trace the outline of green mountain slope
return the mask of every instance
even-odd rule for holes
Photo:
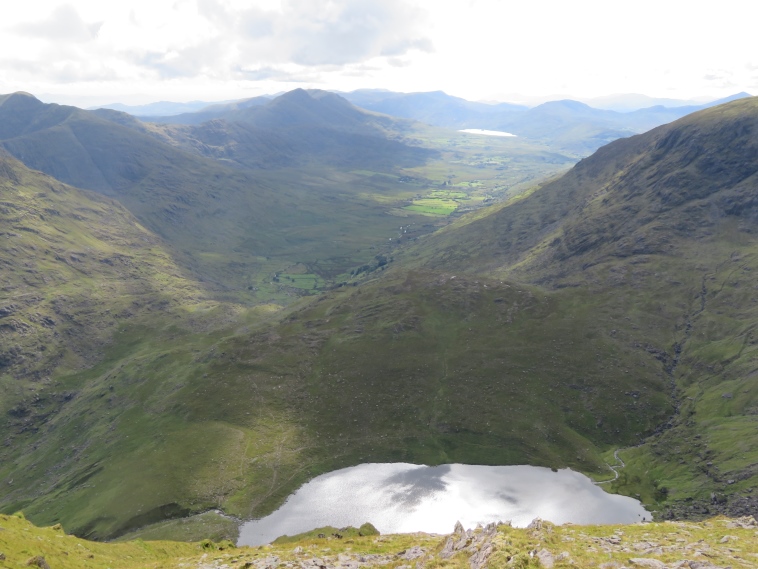
[[[124,342],[118,339],[124,327],[141,325],[149,331],[157,325],[171,327],[182,321],[185,326],[212,327],[212,322],[229,317],[231,311],[209,300],[207,292],[176,265],[163,241],[140,225],[132,215],[114,200],[67,186],[38,172],[30,171],[14,159],[0,155],[0,258],[2,262],[0,297],[0,412],[3,418],[2,437],[5,443],[0,451],[0,476],[3,480],[2,501],[5,507],[17,499],[18,490],[40,494],[60,483],[76,484],[74,477],[89,447],[108,443],[108,429],[114,427],[106,418],[99,424],[103,431],[78,430],[69,417],[91,418],[97,407],[86,403],[91,396],[86,383],[61,382],[61,378],[88,370]],[[57,442],[66,441],[70,446],[44,446],[44,434],[56,429]],[[113,384],[97,396],[109,406],[115,405]],[[32,460],[19,469],[19,457],[29,454]]]
[[[46,380],[33,385],[29,374],[10,373],[2,379],[15,390],[3,409],[9,418],[2,436],[13,443],[3,449],[0,476],[7,486],[0,499],[4,511],[24,508],[34,519],[63,520],[78,533],[99,537],[113,536],[160,520],[219,507],[244,516],[268,512],[300,483],[320,472],[356,461],[358,440],[343,448],[320,444],[320,414],[303,391],[300,370],[313,356],[310,342],[300,343],[300,326],[276,332],[276,308],[263,304],[249,310],[230,303],[204,310],[184,306],[184,294],[175,283],[143,291],[146,298],[130,312],[134,318],[111,325],[107,313],[130,299],[126,293],[114,300],[104,293],[83,300],[91,318],[81,318],[75,330],[59,328],[69,353],[91,354],[68,366],[57,360],[39,360]],[[374,257],[370,269],[386,265],[385,249],[369,249],[392,239],[407,239],[436,227],[429,217],[400,208],[421,192],[435,190],[462,200],[478,191],[486,168],[519,181],[546,167],[560,167],[566,158],[519,146],[455,138],[454,165],[435,164],[393,173],[322,168],[270,170],[265,178],[178,150],[129,125],[117,125],[72,108],[43,105],[29,95],[5,96],[0,111],[23,118],[4,142],[11,149],[33,150],[41,168],[82,167],[74,175],[129,207],[151,240],[159,243],[166,263],[203,282],[185,284],[215,298],[260,302],[273,297],[278,303],[291,302],[319,287],[318,278],[333,277]],[[81,192],[72,189],[51,203],[36,186],[55,183],[37,173],[26,173],[43,181],[31,183],[41,210],[75,211]],[[71,275],[67,288],[103,291],[109,275],[93,270],[89,280]],[[485,165],[495,148],[507,148],[515,173]],[[44,335],[39,347],[20,329],[13,339],[25,357],[49,343]],[[93,232],[109,224],[107,214],[92,206],[82,219]],[[260,343],[266,366],[248,368],[250,342]],[[65,247],[86,253],[90,239],[76,231]],[[54,269],[44,266],[37,289],[40,296],[57,296],[44,280]],[[410,424],[408,437],[425,438],[428,428],[422,424]],[[176,312],[159,311],[164,293],[178,303]],[[128,165],[140,173],[132,181],[119,174]],[[396,454],[396,445],[386,443],[380,447],[386,457]],[[424,358],[436,357],[438,346],[433,342]],[[11,262],[14,280],[25,270]],[[343,422],[328,420],[329,429],[342,428]],[[269,371],[281,367],[287,382]],[[454,177],[462,189],[447,189]],[[101,330],[96,342],[88,334]]]
[[[62,369],[36,392],[44,411],[13,432],[14,442],[0,459],[0,480],[12,481],[11,490],[1,497],[3,512],[21,508],[41,523],[63,520],[76,533],[102,538],[116,536],[155,522],[217,508],[244,518],[268,513],[304,480],[335,468],[371,461],[452,462],[569,466],[611,481],[608,465],[618,447],[627,465],[611,486],[670,512],[751,508],[758,453],[752,433],[755,427],[754,286],[751,277],[758,264],[753,193],[758,162],[756,135],[758,103],[748,99],[708,110],[646,134],[611,143],[560,178],[519,199],[466,216],[396,256],[394,264],[378,261],[361,269],[358,280],[276,312],[265,306],[191,319],[145,318],[124,324],[98,362],[86,370]]]
[[[677,412],[646,444],[621,453],[629,465],[614,486],[627,492],[640,491],[650,499],[659,488],[666,488],[668,513],[704,514],[710,511],[739,512],[756,508],[750,490],[755,483],[758,447],[747,432],[755,429],[756,388],[753,328],[756,317],[752,275],[758,268],[755,189],[758,178],[758,100],[752,97],[703,111],[647,133],[607,145],[559,180],[546,185],[527,198],[470,223],[448,228],[419,245],[406,262],[422,266],[509,278],[562,290],[588,291],[596,303],[616,309],[620,316],[612,333],[630,345],[656,356],[674,381]]]
[[[115,328],[136,314],[147,311],[161,311],[206,303],[207,293],[187,276],[172,259],[162,241],[144,228],[117,202],[94,193],[75,189],[37,172],[30,171],[14,159],[0,154],[0,184],[2,227],[0,254],[3,263],[2,280],[0,370],[8,381],[2,411],[8,412],[16,396],[28,397],[10,377],[26,377],[45,385],[56,368],[75,369],[86,367],[97,361]],[[11,415],[24,416],[29,411],[18,407]]]
[[[254,310],[238,320],[239,308],[210,301],[208,292],[173,261],[168,245],[146,229],[120,204],[96,193],[73,188],[23,166],[14,159],[2,155],[0,159],[0,257],[2,264],[0,299],[0,412],[3,416],[0,470],[4,490],[0,495],[4,510],[36,500],[43,501],[43,516],[78,520],[80,530],[119,515],[107,513],[113,495],[139,512],[143,508],[124,487],[126,471],[118,461],[132,451],[145,452],[152,436],[170,437],[170,430],[158,428],[149,418],[166,414],[161,402],[175,383],[185,381],[184,374],[193,368],[197,347],[185,338],[190,334],[205,347],[217,341],[216,331],[234,321],[239,327],[267,315],[267,306]],[[92,498],[90,478],[108,466],[114,477],[112,486],[100,485]],[[83,494],[85,499],[66,511],[66,493]],[[161,488],[141,486],[145,479],[134,476],[133,482],[153,496]],[[203,431],[204,444],[214,446],[213,427]],[[171,355],[173,349],[180,349],[179,366]],[[187,472],[188,479],[197,480],[197,472]],[[145,405],[145,396],[159,405]],[[192,450],[204,448],[193,440]],[[129,440],[137,431],[143,438]]]
[[[478,219],[470,218],[445,229],[409,254],[409,258],[418,257],[427,266],[474,272],[494,272],[554,285],[603,261],[647,254],[668,253],[680,245],[693,244],[713,236],[715,228],[726,221],[736,221],[742,230],[749,233],[754,207],[751,189],[758,166],[756,162],[755,118],[756,98],[750,98],[698,113],[644,134],[613,142],[579,163],[564,176],[545,185],[526,199],[504,204]]]

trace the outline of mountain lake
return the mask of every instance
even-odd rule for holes
[[[467,528],[486,523],[510,520],[514,527],[526,527],[536,516],[557,524],[624,524],[653,519],[640,502],[631,498],[607,493],[585,476],[569,469],[554,471],[548,468],[528,466],[486,466],[451,464],[432,467],[401,463],[375,463],[346,468],[319,476],[299,488],[277,511],[264,518],[242,523],[238,545],[259,545],[267,543],[282,535],[293,535],[324,526],[357,527],[369,521],[382,533],[407,533],[419,531],[430,533],[451,533],[457,520]]]

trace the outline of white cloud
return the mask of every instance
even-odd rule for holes
[[[16,90],[60,92],[78,85],[79,91],[101,90],[108,100],[131,93],[155,93],[154,98],[232,98],[279,91],[305,84],[342,90],[378,87],[404,91],[439,90],[474,99],[493,99],[499,94],[547,95],[557,93],[588,97],[617,92],[644,92],[651,95],[688,98],[700,95],[724,96],[732,91],[756,89],[753,23],[758,15],[758,8],[736,0],[722,0],[717,11],[685,0],[637,0],[634,4],[610,3],[605,0],[511,0],[131,0],[120,4],[95,0],[37,0],[24,3],[9,3],[0,22],[0,91]]]
[[[96,22],[88,23],[83,20],[73,6],[67,4],[56,7],[50,15],[40,20],[23,22],[19,23],[11,29],[18,34],[41,38],[48,41],[65,42],[86,42],[95,39],[103,22]]]
[[[199,12],[215,24],[228,45],[237,51],[240,59],[256,65],[262,63],[293,63],[304,66],[341,65],[363,61],[379,56],[397,56],[412,50],[431,50],[431,41],[420,31],[424,12],[401,0],[286,0],[275,10],[265,10],[258,8],[236,8],[218,0],[198,0]]]

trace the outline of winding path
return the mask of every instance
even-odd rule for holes
[[[618,453],[620,449],[616,449],[614,452],[614,457],[617,463],[615,466],[608,464],[608,467],[612,470],[614,474],[614,478],[609,480],[599,482],[595,482],[596,485],[600,485],[609,483],[614,481],[619,478],[619,474],[618,470],[626,466],[623,460],[619,457]]]

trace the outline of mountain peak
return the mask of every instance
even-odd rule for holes
[[[43,105],[43,103],[33,95],[27,92],[22,91],[18,91],[4,95],[0,95],[0,106],[10,104],[22,104],[28,107],[32,105],[36,106]]]
[[[369,115],[356,107],[339,95],[321,90],[307,90],[299,88],[279,96],[266,105],[252,109],[249,115],[250,122],[264,128],[299,127],[308,127],[317,126],[338,129],[364,129]]]
[[[582,102],[570,99],[564,99],[562,100],[552,101],[544,103],[534,108],[541,108],[546,109],[557,108],[575,110],[582,110],[591,109],[590,106]]]

